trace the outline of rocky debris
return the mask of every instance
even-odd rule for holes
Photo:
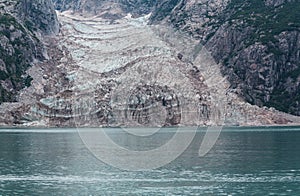
[[[69,23],[71,19],[62,15],[65,24],[59,40],[49,37],[47,41],[47,48],[48,60],[34,65],[27,71],[33,78],[32,85],[21,91],[18,99],[27,110],[19,109],[20,118],[32,119],[32,122],[26,122],[26,125],[38,125],[59,126],[113,126],[122,125],[122,121],[115,120],[124,116],[124,110],[121,115],[116,115],[120,108],[115,106],[120,104],[124,107],[133,109],[125,114],[133,120],[140,126],[157,125],[196,124],[198,119],[193,118],[183,120],[178,111],[186,108],[188,104],[182,102],[178,103],[178,100],[190,100],[193,105],[189,104],[189,109],[194,111],[194,106],[200,100],[196,93],[201,89],[197,82],[191,85],[188,77],[196,81],[200,75],[197,69],[183,63],[176,57],[177,52],[168,47],[165,42],[159,40],[155,33],[151,29],[137,28],[136,25],[146,25],[146,23],[135,23],[135,18],[130,21],[124,19],[113,27],[102,21],[90,21]],[[134,112],[134,110],[144,110],[146,106],[140,103],[134,104],[130,102],[135,96],[142,95],[147,92],[153,92],[151,99],[160,104],[157,111],[153,105],[147,105],[148,113]],[[106,40],[115,40],[119,47],[108,47],[102,34],[106,35]],[[79,32],[77,28],[87,24],[91,27],[88,32]],[[125,60],[116,62],[114,58],[109,58],[109,55],[118,55]],[[118,30],[124,32],[122,36],[127,36],[127,40],[119,38]],[[136,88],[135,93],[129,97],[129,88]],[[155,116],[156,120],[146,123],[145,118],[149,118]],[[157,115],[162,111],[166,112],[170,117]],[[98,53],[98,57],[91,64],[88,60],[94,58],[96,53]],[[101,37],[96,47],[95,45],[95,36]],[[102,68],[111,63],[116,64],[107,69]],[[135,30],[141,38],[137,39],[136,34],[132,34]],[[208,119],[207,106],[204,112]],[[102,49],[107,52],[97,52]],[[124,30],[120,26],[128,27]],[[144,37],[143,42],[138,41]],[[104,63],[103,58],[108,58]],[[190,67],[187,71],[184,67]],[[97,62],[98,66],[92,65]],[[125,124],[131,126],[135,124]],[[85,55],[81,56],[82,51]],[[21,120],[17,121],[22,124]]]
[[[143,15],[148,14],[151,12],[156,0],[134,0],[136,1],[128,0],[53,0],[56,9],[62,12],[65,11],[71,11],[74,13],[79,13],[85,16],[95,16],[100,17],[111,20],[116,20],[122,18],[128,14],[126,13],[131,13],[131,17],[139,17]]]
[[[23,123],[27,121],[26,120],[25,118],[21,118],[22,114],[24,111],[28,111],[28,107],[27,109],[22,103],[4,103],[0,105],[0,126],[11,125],[18,125]]]
[[[43,54],[47,60],[37,62],[26,71],[33,79],[30,86],[22,90],[18,96],[19,104],[1,104],[1,111],[5,117],[0,120],[5,125],[17,124],[21,126],[112,126],[153,126],[240,125],[280,125],[285,124],[292,125],[300,122],[300,118],[280,112],[273,108],[255,106],[245,102],[239,95],[240,88],[229,88],[234,84],[230,72],[224,75],[224,69],[219,58],[212,58],[216,54],[227,56],[235,48],[226,37],[242,40],[243,36],[248,37],[248,31],[243,34],[226,32],[227,26],[222,25],[212,28],[205,28],[211,26],[208,19],[201,22],[204,26],[198,31],[194,31],[200,23],[200,17],[192,17],[194,13],[208,14],[212,22],[216,24],[222,21],[218,16],[227,10],[229,2],[216,0],[210,1],[155,2],[155,7],[164,6],[163,10],[169,10],[166,17],[160,16],[159,20],[155,14],[150,19],[154,25],[146,25],[150,15],[135,18],[128,14],[119,3],[116,10],[112,7],[116,2],[101,1],[97,2],[89,1],[79,2],[95,6],[96,14],[85,8],[88,14],[81,11],[73,13],[69,12],[58,12],[58,16],[61,23],[61,29],[58,37],[44,37],[46,50]],[[246,62],[251,57],[261,54],[267,54],[266,45],[258,42],[244,49],[245,56],[242,62]],[[260,77],[266,78],[263,67],[258,62],[251,62],[249,69]],[[176,31],[166,24],[177,21],[174,10],[188,23],[177,26],[184,31]],[[224,35],[222,41],[218,41],[211,33]],[[252,75],[248,74],[244,82],[252,82]],[[200,4],[206,7],[207,12],[198,8]],[[65,1],[57,1],[57,6],[63,3],[69,4]],[[203,40],[211,48],[202,46]],[[185,16],[184,13],[192,11],[191,15]],[[262,62],[269,59],[258,57]],[[218,46],[215,51],[207,50]],[[240,75],[234,75],[238,81]],[[184,32],[191,32],[190,36]],[[289,84],[295,81],[288,80]],[[163,19],[162,26],[159,21]],[[289,48],[281,44],[285,49]],[[106,5],[109,9],[105,10]],[[77,5],[82,8],[81,4]]]
[[[297,119],[290,120],[290,118],[276,111],[247,104],[229,89],[230,84],[222,76],[220,67],[211,56],[209,52],[196,41],[166,27],[158,26],[146,27],[144,23],[139,23],[140,26],[127,19],[117,20],[115,24],[107,24],[105,20],[81,18],[75,15],[63,15],[59,16],[65,23],[63,30],[64,36],[73,35],[63,43],[71,52],[73,58],[80,68],[76,75],[74,91],[78,100],[73,109],[77,124],[81,126],[143,126],[186,125],[211,125],[216,124],[239,125],[255,125],[287,123],[295,123]],[[110,55],[116,56],[123,61],[116,62]],[[173,107],[169,107],[170,103],[163,100],[169,97]],[[86,26],[83,30],[77,31],[80,26]],[[167,88],[167,94],[163,94],[163,88]],[[120,34],[127,38],[119,39]],[[102,69],[109,65],[110,69]],[[140,55],[148,54],[147,58]],[[178,58],[178,52],[183,56]],[[96,60],[91,63],[89,59]],[[93,53],[98,53],[97,58]],[[106,39],[110,41],[108,46]],[[110,48],[110,44],[116,47]],[[152,47],[156,50],[148,50]],[[96,46],[94,40],[98,41]],[[122,31],[122,34],[116,33]]]
[[[179,99],[174,91],[167,86],[149,85],[144,85],[142,86],[137,86],[133,89],[128,97],[127,104],[128,102],[127,108],[122,108],[121,112],[117,112],[118,115],[116,117],[119,121],[118,123],[127,125],[134,124],[135,121],[137,125],[152,126],[154,125],[159,126],[171,126],[180,124],[181,116],[181,109],[180,111],[181,104]]]
[[[21,91],[18,98],[18,101],[30,106],[30,110],[26,114],[35,120],[34,124],[40,124],[37,122],[41,122],[45,125],[50,126],[74,126],[74,122],[69,120],[72,118],[72,110],[73,94],[72,90],[73,82],[72,78],[68,77],[68,74],[78,67],[72,63],[73,61],[69,52],[66,48],[57,44],[59,40],[53,37],[46,37],[43,39],[47,40],[46,48],[49,56],[48,60],[35,64],[27,71],[33,79],[31,86]]]

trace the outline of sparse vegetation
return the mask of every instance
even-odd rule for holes
[[[14,93],[19,90],[26,86],[30,86],[31,78],[29,77],[22,77],[27,69],[30,65],[29,62],[31,61],[34,50],[30,45],[31,39],[28,37],[31,36],[17,20],[12,16],[8,14],[0,15],[0,37],[9,41],[6,46],[0,47],[0,57],[3,62],[5,66],[5,70],[0,70],[0,81],[9,81],[13,88],[12,92],[7,92],[0,84],[0,103],[7,101],[14,101]],[[12,33],[19,32],[20,36],[12,39]]]
[[[285,2],[276,7],[265,5],[265,1],[261,0],[232,0],[229,4],[225,12],[225,16],[222,23],[227,22],[236,29],[247,29],[242,32],[247,32],[248,36],[243,40],[244,48],[246,48],[257,43],[259,43],[266,46],[266,54],[273,54],[274,61],[276,61],[276,65],[272,68],[277,75],[278,76],[264,76],[276,78],[275,84],[272,84],[274,88],[270,95],[270,100],[265,105],[285,112],[294,113],[299,110],[292,107],[294,103],[300,102],[299,84],[297,87],[296,81],[300,74],[300,66],[298,60],[291,60],[292,66],[285,65],[290,57],[291,53],[287,53],[280,49],[279,36],[282,32],[286,32],[295,31],[300,32],[300,3],[296,1]],[[233,65],[232,66],[234,71],[243,82],[244,80],[244,75],[242,71],[243,68]],[[293,84],[289,84],[295,87],[297,89],[287,91],[285,86],[289,83],[287,79],[292,79]],[[231,62],[232,56],[230,55],[224,59],[224,64],[228,66]],[[262,94],[256,94],[258,100],[259,99],[263,100],[265,99],[258,97]],[[255,86],[255,84],[247,84],[251,89],[251,85]],[[260,84],[265,85],[264,80]],[[271,66],[269,65],[261,65],[264,66]]]
[[[232,0],[228,7],[231,10],[235,10],[231,16],[229,20],[232,21],[234,20],[239,22],[243,21],[242,25],[247,26],[251,26],[255,31],[251,36],[251,41],[247,44],[251,45],[255,42],[260,42],[263,44],[269,44],[269,45],[278,41],[275,37],[277,35],[284,31],[300,31],[300,11],[300,3],[287,2],[277,7],[266,6],[263,0],[248,0],[244,1],[240,0]]]

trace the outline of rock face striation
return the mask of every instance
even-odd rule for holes
[[[29,87],[31,82],[32,78],[26,71],[32,65],[33,61],[45,59],[42,40],[42,36],[47,35],[57,34],[59,30],[59,25],[52,2],[49,0],[30,1],[24,0],[12,0],[8,1],[2,0],[0,2],[0,103],[10,101],[17,101],[17,95],[19,91],[25,87]]]
[[[298,6],[297,1],[271,0],[264,1],[178,0],[149,1],[145,0],[132,1],[128,0],[53,0],[54,5],[49,1],[1,1],[7,5],[2,8],[3,15],[13,18],[15,22],[2,22],[3,38],[9,41],[1,41],[6,53],[14,54],[15,48],[21,47],[20,59],[26,63],[11,63],[12,67],[23,67],[16,77],[11,77],[13,68],[1,84],[6,92],[1,94],[7,96],[4,101],[17,100],[17,104],[5,103],[0,105],[0,123],[8,125],[17,124],[28,126],[152,126],[201,125],[254,125],[299,124],[300,118],[278,111],[277,109],[299,115],[299,39],[299,30],[298,21],[294,19],[297,14],[291,11],[285,18],[281,16],[292,6]],[[13,25],[18,27],[22,43],[14,43],[16,35]],[[19,82],[9,86],[9,81],[17,78]],[[7,69],[8,61],[4,61],[1,71]],[[53,7],[58,10],[56,18]],[[7,89],[14,89],[10,95]],[[60,23],[58,30],[57,16]],[[37,14],[40,10],[45,14]]]
[[[177,29],[188,33],[197,39],[201,41],[212,54],[216,61],[222,65],[222,72],[224,76],[228,76],[232,88],[249,103],[261,106],[275,107],[276,109],[296,115],[300,115],[300,42],[299,38],[300,24],[298,20],[300,16],[298,11],[300,7],[299,1],[291,0],[256,0],[252,1],[226,0],[204,0],[196,1],[185,0],[181,1],[161,1],[156,3],[151,19],[152,24],[164,23],[172,26]]]
[[[124,16],[129,12],[136,16],[152,12],[149,24],[155,24],[170,25],[174,28],[184,32],[188,33],[201,42],[212,54],[216,61],[222,65],[222,75],[227,76],[231,84],[231,88],[235,89],[237,93],[249,103],[261,106],[275,107],[276,109],[296,115],[300,115],[300,91],[299,80],[300,74],[299,61],[299,49],[300,45],[299,36],[299,2],[295,0],[257,0],[253,1],[225,0],[203,0],[197,1],[189,0],[135,1],[124,0],[112,1],[106,1],[54,0],[57,9],[64,10],[72,9],[74,12],[87,13],[104,17],[117,19]]]

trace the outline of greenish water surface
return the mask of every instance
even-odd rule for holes
[[[138,172],[126,171],[115,168],[101,162],[88,150],[81,140],[76,129],[0,129],[0,195],[127,195],[268,195],[300,195],[300,127],[271,127],[243,128],[238,127],[234,128],[225,128],[222,132],[215,145],[205,157],[198,157],[199,146],[205,131],[198,131],[192,143],[186,151],[174,161],[158,169]],[[140,149],[146,149],[161,145],[174,134],[177,128],[163,128],[158,133],[134,144]],[[115,141],[126,147],[133,142],[132,136],[125,135],[116,128],[106,130]]]

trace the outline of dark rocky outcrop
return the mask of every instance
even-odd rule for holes
[[[19,9],[19,14],[15,17],[17,17],[24,22],[26,27],[30,30],[31,29],[35,31],[40,31],[44,34],[49,35],[53,34],[57,34],[59,30],[59,25],[52,1],[48,0],[22,0],[20,5],[18,9]]]
[[[29,1],[25,0],[18,1],[12,0],[7,1],[1,0],[0,3],[0,76],[0,103],[5,102],[16,101],[16,96],[19,91],[26,86],[30,86],[32,78],[25,72],[31,65],[34,60],[44,60],[44,54],[42,40],[42,36],[54,34],[58,33],[59,27],[58,22],[52,2],[49,0]]]
[[[152,24],[162,23],[171,25],[178,30],[186,32],[190,34],[195,38],[200,40],[212,54],[216,61],[223,65],[223,74],[228,76],[229,81],[238,94],[251,104],[255,104],[259,106],[269,106],[291,114],[300,115],[300,57],[299,53],[300,49],[299,31],[300,33],[299,13],[300,5],[299,1],[291,0],[253,0],[245,1],[237,0],[225,1],[213,0],[191,1],[169,1],[165,0],[156,4],[151,20]]]

